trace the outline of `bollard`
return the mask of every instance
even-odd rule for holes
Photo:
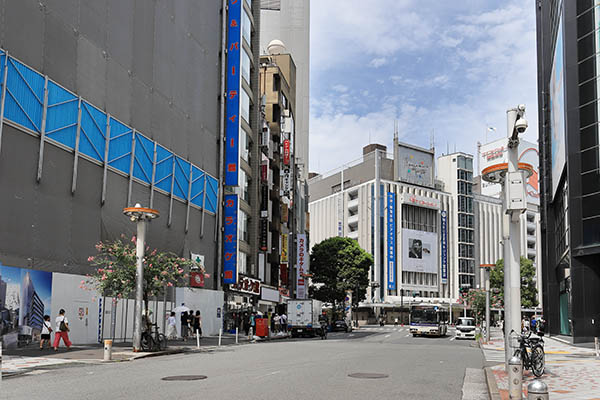
[[[514,355],[509,361],[508,375],[509,387],[509,399],[522,399],[522,381],[523,377],[522,364],[520,357]]]
[[[594,338],[595,346],[596,358],[600,358],[600,347],[599,338],[597,337]]]
[[[236,344],[238,344],[238,327],[236,327]]]
[[[527,400],[549,400],[548,386],[542,381],[537,379],[528,384],[528,395]]]
[[[199,330],[196,330],[197,347],[199,350],[200,346],[200,337]]]
[[[113,340],[107,339],[108,340],[104,340],[104,361],[110,361],[112,358],[112,348]]]
[[[219,331],[219,337],[218,344],[219,348],[221,346],[222,332],[222,328],[220,328]]]

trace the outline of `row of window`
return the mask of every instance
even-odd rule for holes
[[[431,232],[437,232],[438,216],[438,212],[437,210],[414,206],[407,204],[402,204],[402,228]]]
[[[468,195],[472,195],[472,188],[473,184],[469,182],[459,181],[458,182],[458,192],[459,194]]]
[[[402,271],[402,284],[418,285],[433,286],[437,286],[438,282],[437,274],[407,271]]]
[[[473,172],[473,159],[468,157],[460,156],[457,157],[458,168],[461,169]]]
[[[459,227],[470,228],[474,228],[474,216],[472,215],[462,213],[458,213],[458,225]]]
[[[459,257],[474,258],[474,246],[471,244],[464,244],[460,243],[459,246]]]
[[[466,181],[471,182],[472,182],[473,178],[473,173],[469,171],[462,170],[458,169],[460,170],[457,170],[457,179]]]
[[[458,229],[459,237],[459,242],[468,243],[474,243],[474,231],[469,229],[460,228]]]
[[[458,211],[472,214],[473,212],[473,198],[464,196],[465,195],[459,195],[458,198]]]
[[[459,259],[459,273],[474,274],[475,272],[475,261],[473,260],[463,259]]]
[[[465,287],[474,288],[474,275],[460,274],[459,275],[459,283],[460,287]]]

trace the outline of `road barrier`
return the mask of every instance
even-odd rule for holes
[[[108,340],[104,340],[104,361],[110,361],[112,358],[112,350],[113,340],[107,339]]]
[[[520,357],[516,356],[512,356],[509,361],[508,375],[509,387],[509,399],[522,399],[522,381],[523,377],[522,364]]]
[[[549,398],[548,387],[543,381],[539,380],[535,380],[528,384],[528,400],[548,400]]]

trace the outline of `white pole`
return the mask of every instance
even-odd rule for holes
[[[380,192],[379,149],[375,149],[375,179],[374,196],[375,200],[373,214],[374,212],[374,228],[375,232],[374,237],[374,271],[375,281],[380,285],[375,290],[374,298],[377,302],[381,302],[380,289],[383,285],[380,275],[380,245],[379,241],[380,237]]]
[[[142,320],[143,296],[143,264],[145,235],[145,220],[142,218],[137,221],[137,232],[136,255],[137,259],[136,270],[136,301],[135,299],[136,311],[134,317],[133,348],[133,352],[137,352],[141,351]]]
[[[238,332],[239,328],[237,326],[236,328],[236,344],[238,344]]]
[[[220,328],[219,331],[219,337],[218,344],[219,348],[221,346],[222,334],[222,328]]]
[[[486,312],[485,316],[486,326],[486,335],[485,339],[487,344],[490,340],[490,328],[491,330],[490,321],[490,277],[489,279],[490,273],[489,268],[486,267],[485,272],[485,279],[486,301]]]
[[[196,331],[197,347],[199,350],[200,346],[200,336],[198,328]]]

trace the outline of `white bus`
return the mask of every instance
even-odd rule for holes
[[[440,304],[424,303],[412,305],[410,311],[410,332],[414,336],[421,335],[442,336],[446,335],[447,331],[448,318],[449,314],[446,306]]]

